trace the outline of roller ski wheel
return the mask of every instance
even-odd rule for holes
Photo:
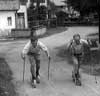
[[[40,76],[37,76],[36,81],[37,84],[40,84]]]
[[[75,84],[75,85],[79,86],[83,85],[81,84],[80,75],[76,76],[73,71],[72,73],[72,79]]]
[[[32,88],[36,88],[36,80],[31,80],[31,84]]]
[[[82,85],[80,80],[79,79],[75,79],[75,85],[77,86],[81,86]]]

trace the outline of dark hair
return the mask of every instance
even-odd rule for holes
[[[30,39],[31,41],[35,41],[38,40],[37,36],[32,36]]]
[[[31,27],[30,30],[33,31],[37,29],[35,27]]]
[[[72,36],[74,37],[73,38],[74,40],[77,35],[80,39],[81,38],[80,35],[81,34],[76,34]]]
[[[30,39],[31,41],[35,41],[39,39],[38,38],[36,34],[36,32],[31,30],[30,35]]]

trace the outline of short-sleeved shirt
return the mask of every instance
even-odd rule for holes
[[[82,45],[87,44],[89,43],[85,40],[84,39],[80,39],[80,40],[79,44],[76,44],[75,40],[71,40],[68,45],[70,48],[72,54],[82,54],[84,50],[84,46]]]

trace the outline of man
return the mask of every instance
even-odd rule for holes
[[[26,55],[28,55],[30,63],[31,64],[30,69],[32,77],[32,85],[35,89],[36,87],[36,83],[40,83],[40,76],[39,72],[40,66],[40,52],[41,50],[45,51],[45,52],[49,59],[50,59],[50,57],[47,47],[41,42],[40,42],[36,36],[31,36],[31,38],[27,44],[25,46],[22,52],[22,58],[25,59]],[[34,62],[35,59],[35,64]]]
[[[75,83],[79,83],[79,78],[80,76],[79,71],[81,62],[83,58],[84,52],[84,44],[88,46],[88,44],[87,40],[81,39],[80,35],[79,34],[75,34],[73,37],[73,38],[68,44],[68,49],[70,50],[72,57],[74,65],[73,68],[72,76],[75,82]],[[75,81],[76,78],[78,81]]]

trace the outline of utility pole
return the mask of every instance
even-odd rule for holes
[[[50,10],[49,0],[47,0],[47,13],[46,11],[47,17],[47,27],[49,28],[50,23],[49,18],[50,20],[49,15],[49,8]]]

